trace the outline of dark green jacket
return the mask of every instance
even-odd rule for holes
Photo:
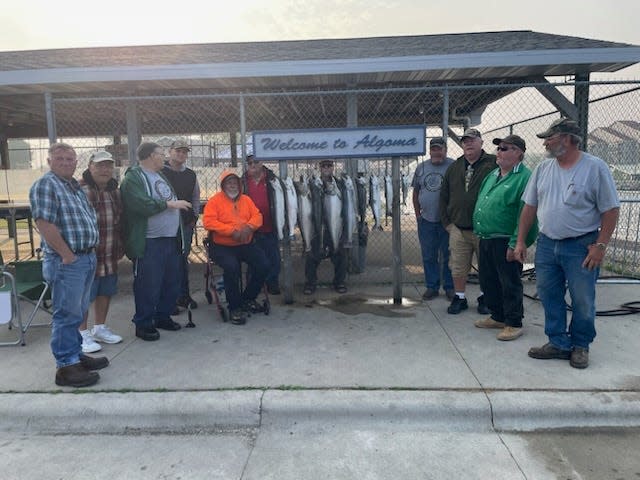
[[[123,206],[124,224],[125,253],[129,259],[133,259],[143,257],[145,252],[147,228],[147,219],[152,216],[163,211],[167,208],[166,201],[154,199],[151,194],[151,188],[140,166],[135,166],[127,169],[120,187]],[[179,238],[182,246],[182,221],[180,216]],[[162,173],[158,172],[172,189],[171,184]]]
[[[473,173],[468,188],[465,190],[466,159],[462,155],[446,170],[440,193],[440,208],[441,222],[445,227],[452,223],[462,229],[473,229],[472,219],[476,201],[480,188],[485,177],[496,168],[496,156],[482,150],[480,158],[473,165]]]
[[[520,162],[506,176],[498,178],[499,169],[496,169],[486,176],[481,187],[476,204],[473,218],[474,224],[474,232],[480,239],[509,238],[509,247],[515,248],[518,232],[520,214],[524,204],[521,198],[531,174],[530,170]],[[526,240],[527,247],[533,244],[537,236],[537,222],[535,222],[528,234]]]

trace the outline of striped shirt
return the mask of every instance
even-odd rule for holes
[[[73,252],[85,251],[97,246],[99,237],[96,213],[89,203],[85,194],[75,179],[67,180],[57,176],[52,172],[48,172],[35,182],[31,188],[29,194],[33,220],[41,219],[53,224],[58,228],[62,237]],[[46,242],[43,237],[42,246],[45,253],[52,254],[57,253]]]
[[[96,248],[97,267],[96,268],[96,277],[102,277],[117,273],[118,260],[123,256],[123,246],[121,236],[121,222],[122,206],[119,189],[100,190],[96,187],[91,186],[85,183],[81,183],[82,188],[87,196],[90,203],[94,208],[97,214],[99,235],[100,241]]]

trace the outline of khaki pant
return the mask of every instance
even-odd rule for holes
[[[449,241],[450,258],[449,263],[450,269],[453,277],[463,277],[468,275],[472,267],[473,254],[475,253],[477,259],[479,248],[479,238],[475,235],[472,230],[461,230],[453,224],[446,226],[450,236]]]

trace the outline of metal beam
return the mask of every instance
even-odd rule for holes
[[[126,103],[127,138],[129,161],[129,165],[138,165],[137,151],[141,138],[138,112],[136,103],[133,101]]]
[[[48,136],[50,144],[54,144],[57,140],[56,126],[55,121],[55,112],[52,97],[52,95],[49,91],[44,94],[45,104],[45,110],[46,114],[47,128]]]
[[[588,134],[589,128],[589,79],[590,75],[589,72],[584,72],[576,75],[576,83],[574,91],[574,100],[577,110],[577,117],[576,119],[581,130],[582,142],[582,149],[586,151],[587,149]]]
[[[559,110],[562,116],[573,119],[577,121],[579,116],[577,107],[572,103],[553,85],[545,79],[543,78],[538,81],[548,84],[545,86],[537,86],[535,87],[553,106]]]

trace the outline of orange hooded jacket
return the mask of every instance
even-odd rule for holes
[[[244,243],[236,241],[232,237],[233,232],[242,229],[246,224],[255,232],[262,224],[263,220],[262,215],[249,196],[240,193],[233,201],[221,190],[210,198],[204,208],[203,215],[203,226],[211,233],[213,242],[220,245],[231,246],[237,246],[250,243],[253,235]],[[226,169],[220,176],[220,185],[231,175],[238,177],[236,173]]]

